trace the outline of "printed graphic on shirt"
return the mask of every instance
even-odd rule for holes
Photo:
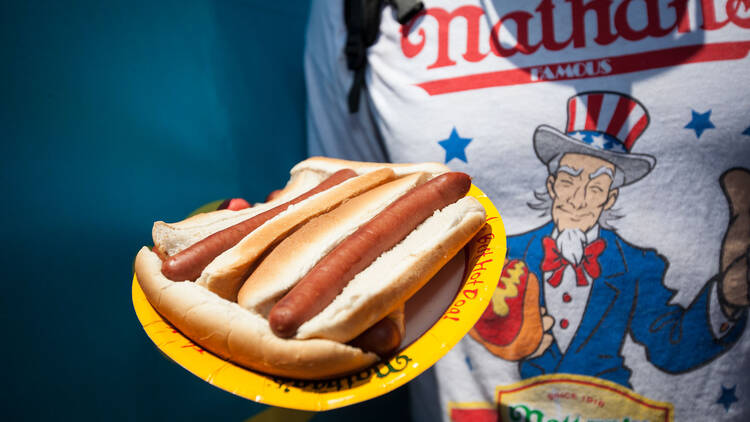
[[[505,264],[497,287],[492,297],[490,305],[486,309],[480,319],[470,331],[470,336],[480,343],[495,355],[505,360],[518,361],[531,355],[541,344],[545,329],[549,331],[550,325],[542,326],[543,315],[540,311],[539,302],[539,288],[538,281],[533,272],[529,272],[528,267],[521,260],[511,260]]]
[[[736,385],[728,389],[721,385],[722,392],[720,396],[716,403],[721,404],[725,410],[725,412],[728,412],[732,404],[738,401],[738,399],[735,394]]]
[[[474,403],[453,403],[450,407],[450,418],[456,422],[486,422],[534,421],[545,422],[553,421],[584,422],[608,421],[626,422],[655,421],[672,422],[675,413],[671,404],[651,400],[617,384],[592,377],[564,374],[539,376],[510,385],[498,387],[495,396],[497,402],[493,405]]]
[[[467,159],[465,149],[471,143],[472,139],[468,138],[464,138],[459,135],[455,127],[454,127],[451,132],[450,136],[446,139],[438,141],[438,143],[445,151],[445,162],[446,164],[455,158],[467,163]]]
[[[620,420],[671,420],[671,404],[650,401],[630,390],[631,369],[625,365],[621,350],[627,336],[644,346],[646,359],[659,370],[670,374],[685,373],[705,365],[732,347],[745,329],[747,319],[750,247],[750,170],[737,168],[724,171],[719,182],[726,196],[731,217],[720,250],[719,273],[709,280],[695,280],[704,287],[688,307],[669,303],[674,293],[663,284],[669,261],[655,250],[635,246],[639,240],[624,240],[609,224],[620,191],[635,183],[648,183],[647,177],[657,163],[653,156],[631,152],[636,142],[649,126],[649,115],[644,104],[620,92],[583,92],[567,100],[567,124],[562,131],[547,125],[538,125],[532,139],[535,154],[547,169],[546,191],[538,192],[531,208],[545,213],[552,221],[525,233],[508,237],[508,259],[491,301],[470,336],[498,358],[518,362],[521,378],[529,382],[503,388],[497,402],[512,420],[523,411],[548,415],[555,420],[583,418],[584,408],[575,400],[526,401],[560,391],[569,391],[577,397],[593,397],[605,404],[582,420],[594,420],[598,417]],[[705,130],[710,112],[694,113],[691,130]],[[736,398],[727,388],[716,401],[728,409]],[[568,403],[581,414],[568,413]],[[652,412],[666,412],[659,419]],[[576,375],[559,378],[560,373]]]
[[[423,81],[416,85],[432,96],[485,88],[548,82],[554,82],[618,75],[690,64],[744,59],[750,51],[750,41],[726,41],[709,43],[694,36],[730,27],[750,29],[750,0],[712,0],[663,2],[600,1],[570,0],[563,2],[541,0],[528,10],[512,10],[495,17],[489,16],[481,6],[463,5],[450,10],[438,7],[428,7],[401,29],[401,51],[407,59],[423,57],[426,43],[437,44],[436,57],[428,58],[427,75],[432,70],[483,63],[487,61],[533,55],[541,51],[556,52],[608,46],[620,40],[635,42],[645,40],[672,39],[672,45],[667,48],[654,48],[625,55],[608,55],[573,61],[555,61],[500,70],[473,72]],[[465,51],[461,56],[455,53],[456,47],[449,44],[457,39],[466,39]],[[566,21],[572,24],[571,30],[558,23]],[[454,31],[462,31],[461,37],[454,37]]]
[[[711,109],[703,113],[699,113],[692,109],[692,117],[690,121],[684,128],[694,130],[697,138],[699,139],[705,130],[710,129],[715,129],[715,125],[711,122],[710,118],[711,114]]]

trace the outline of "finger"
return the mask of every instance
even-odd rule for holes
[[[542,323],[543,331],[546,332],[550,330],[553,326],[555,321],[554,318],[548,315],[546,315],[542,317]]]
[[[535,352],[531,354],[528,358],[534,358],[542,355],[552,343],[553,339],[552,335],[548,334],[544,334],[539,345],[535,351]]]
[[[540,311],[541,315],[546,315],[547,311],[546,312],[546,307],[540,307]]]

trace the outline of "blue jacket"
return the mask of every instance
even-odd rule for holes
[[[613,231],[600,229],[600,236],[607,244],[599,259],[602,270],[600,276],[594,280],[586,310],[577,331],[566,352],[562,354],[555,341],[540,357],[522,361],[520,369],[523,378],[552,373],[570,373],[599,377],[629,387],[630,370],[625,367],[621,350],[627,334],[631,335],[634,341],[644,346],[648,360],[657,367],[669,373],[679,373],[691,370],[708,362],[729,348],[743,332],[746,322],[746,310],[735,324],[721,339],[714,338],[707,313],[710,282],[701,291],[691,305],[686,308],[668,303],[674,293],[662,284],[669,263],[653,250],[641,249],[627,243]],[[508,238],[508,259],[522,259],[540,281],[540,304],[544,307],[543,276],[540,268],[543,257],[542,239],[553,232],[554,226],[552,222],[535,230]]]

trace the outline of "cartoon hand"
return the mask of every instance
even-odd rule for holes
[[[750,171],[743,168],[735,168],[724,173],[720,178],[720,182],[728,202],[730,211],[730,221],[722,245],[720,260],[721,266],[721,275],[718,286],[720,293],[723,310],[727,316],[734,317],[737,313],[750,304],[750,299],[748,295],[750,282],[750,273],[748,269],[748,260],[750,260]]]
[[[550,331],[554,324],[554,318],[546,313],[546,307],[541,307],[540,312],[542,316],[542,325],[544,333],[540,343],[536,350],[532,354],[527,357],[527,359],[532,359],[542,355],[551,344],[554,339]]]

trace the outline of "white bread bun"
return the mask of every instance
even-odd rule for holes
[[[349,341],[367,329],[406,301],[437,273],[485,224],[486,214],[482,205],[474,197],[465,197],[435,213],[397,245],[383,254],[368,267],[357,275],[326,309],[299,327],[296,339],[323,338],[341,342]]]
[[[440,174],[451,171],[449,167],[436,162],[408,163],[383,163],[354,161],[324,157],[311,157],[295,165],[290,172],[291,178],[300,177],[305,173],[316,173],[323,174],[324,177],[342,169],[350,168],[359,174],[366,173],[384,168],[392,169],[397,176],[420,172],[428,173],[431,178]]]
[[[287,201],[286,196],[267,203],[236,211],[225,209],[195,215],[176,223],[166,223],[162,221],[155,221],[152,230],[152,236],[155,249],[163,256],[171,256],[178,253],[204,238],[268,210]]]
[[[437,211],[395,247],[384,253],[366,269],[359,273],[326,309],[299,327],[295,338],[304,339],[318,337],[343,342],[350,341],[400,306],[417,291],[481,229],[485,222],[486,214],[481,204],[473,197],[465,197],[441,210]],[[309,222],[275,248],[247,280],[238,298],[240,305],[263,316],[267,315],[274,303],[297,283],[327,253],[369,219],[359,220],[350,216],[373,218],[377,207],[358,203],[356,198],[332,212]],[[367,193],[384,201],[383,208],[396,199],[384,193],[396,186],[395,181]]]
[[[191,282],[174,282],[161,275],[161,261],[157,255],[144,247],[137,253],[135,264],[137,279],[146,297],[154,308],[183,334],[204,348],[223,358],[254,370],[279,376],[302,379],[321,379],[356,371],[368,367],[377,361],[377,356],[347,345],[327,340],[288,340],[279,338],[272,333],[265,319],[240,307]]]
[[[311,157],[295,165],[290,171],[290,179],[286,186],[280,192],[286,195],[288,191],[309,189],[337,171],[347,168],[354,170],[358,174],[363,174],[385,168],[393,170],[397,177],[415,173],[427,173],[429,179],[441,174],[451,171],[449,167],[435,162],[411,163],[381,163],[354,161],[324,157]]]
[[[238,211],[220,210],[196,215],[176,223],[154,222],[152,233],[155,249],[163,256],[172,256],[202,239],[208,236],[288,201],[314,187],[337,171],[347,168],[353,169],[359,175],[385,168],[392,169],[397,177],[417,172],[428,173],[428,179],[451,170],[441,163],[419,163],[399,164],[362,162],[322,157],[312,157],[297,164],[291,169],[289,181],[272,201],[257,204],[250,208]]]
[[[425,173],[417,173],[403,177],[382,185],[352,199],[330,212],[311,220],[294,233],[282,241],[259,265],[245,282],[238,295],[238,303],[245,308],[257,312],[266,317],[274,303],[300,280],[324,256],[339,244],[345,238],[374,217],[390,204],[413,188],[425,182],[429,176]]]
[[[334,209],[344,201],[394,179],[394,172],[386,168],[354,177],[291,206],[256,229],[231,248],[217,256],[202,272],[200,276],[195,282],[222,297],[231,301],[236,301],[238,291],[256,262],[266,251],[310,219]]]

